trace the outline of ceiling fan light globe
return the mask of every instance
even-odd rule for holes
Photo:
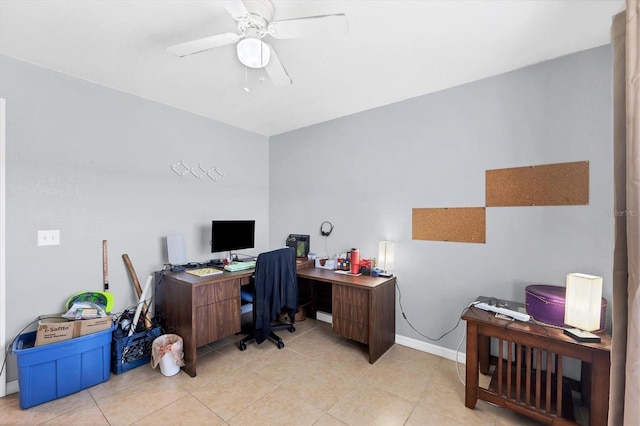
[[[237,43],[237,52],[238,58],[243,65],[252,68],[263,68],[269,63],[270,55],[270,50],[266,44],[259,39],[255,38],[246,38]]]

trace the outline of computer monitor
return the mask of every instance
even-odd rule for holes
[[[254,248],[255,234],[255,220],[213,220],[212,224],[211,253],[222,252],[230,252],[234,250],[238,250]]]

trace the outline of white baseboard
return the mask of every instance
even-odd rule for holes
[[[422,341],[396,334],[395,343],[441,357],[464,364],[466,363],[466,354],[458,352],[454,350],[435,345]]]
[[[331,324],[332,322],[332,316],[331,314],[320,311],[316,311],[316,320],[325,322]]]
[[[15,381],[7,382],[6,387],[6,394],[9,395],[15,393],[17,393],[19,390],[18,382],[16,379]]]

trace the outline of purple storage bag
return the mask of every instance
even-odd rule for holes
[[[566,287],[547,285],[530,285],[525,288],[526,298],[525,305],[527,313],[532,316],[535,320],[548,325],[566,328],[573,328],[564,323]],[[602,298],[602,303],[600,325],[600,330],[604,330],[606,325],[606,309],[607,303],[606,299]]]

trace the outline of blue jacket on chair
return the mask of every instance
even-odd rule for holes
[[[259,254],[256,262],[254,288],[255,286],[255,297],[253,302],[254,316],[254,331],[257,344],[262,343],[269,335],[271,331],[271,322],[275,320],[283,308],[287,308],[292,321],[298,309],[298,294],[296,262],[296,252],[294,248],[288,247]]]

